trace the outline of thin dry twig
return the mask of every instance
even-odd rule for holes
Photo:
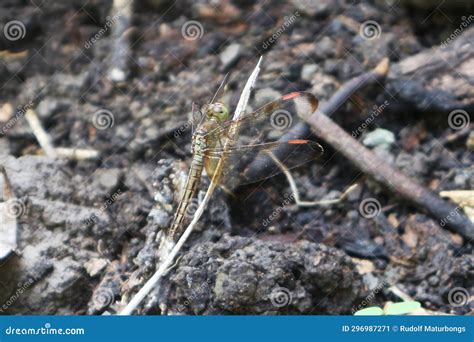
[[[100,152],[96,150],[88,149],[73,148],[69,148],[57,147],[55,150],[58,157],[63,158],[78,160],[84,160],[95,159],[99,157],[100,156]]]
[[[50,135],[44,130],[36,112],[32,109],[28,109],[25,115],[25,117],[31,128],[39,144],[44,151],[47,156],[51,158],[56,158],[57,154],[53,145],[51,139]]]
[[[269,152],[270,156],[275,163],[282,171],[286,177],[292,190],[292,194],[296,204],[301,207],[308,207],[322,205],[320,206],[336,204],[342,202],[348,195],[351,192],[357,187],[357,183],[353,184],[347,188],[341,196],[335,199],[322,200],[316,201],[305,201],[301,200],[298,188],[294,179],[291,173],[288,169],[273,153]]]
[[[128,64],[128,59],[131,51],[129,35],[132,18],[134,2],[133,0],[114,0],[110,15],[116,22],[112,29],[111,37],[112,41],[110,64],[111,66],[108,72],[108,76],[113,82],[120,83],[125,81],[129,73]]]
[[[18,210],[22,210],[20,202],[15,202],[15,197],[11,183],[4,167],[0,165],[0,172],[3,176],[4,183],[3,184],[3,203],[0,203],[0,260],[4,260],[16,250],[17,246],[17,237],[18,227],[17,216]]]

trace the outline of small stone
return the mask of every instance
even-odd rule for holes
[[[220,54],[220,59],[222,63],[222,67],[224,70],[228,68],[235,62],[236,62],[240,55],[242,49],[240,44],[234,43],[226,47]]]
[[[386,147],[390,147],[395,141],[395,134],[390,131],[384,129],[378,128],[373,131],[369,133],[367,133],[362,141],[365,146],[371,147],[375,147],[383,145]]]
[[[271,88],[266,88],[258,90],[255,94],[255,103],[258,105],[262,105],[269,102],[277,99],[281,97],[281,93]]]
[[[295,7],[300,11],[310,16],[315,16],[322,17],[328,15],[330,11],[339,6],[339,1],[335,0],[293,0],[292,2]]]
[[[119,169],[101,169],[97,171],[98,177],[98,181],[101,186],[107,189],[111,189],[115,188],[118,184],[120,177],[121,173]]]
[[[347,195],[347,200],[350,202],[360,199],[362,192],[362,186],[359,184],[357,184]]]
[[[319,67],[317,64],[306,64],[302,66],[301,77],[304,80],[310,81],[312,80],[314,76],[320,68]]]
[[[474,131],[471,131],[467,140],[466,145],[468,150],[473,151],[474,151]]]
[[[6,122],[12,117],[13,113],[13,106],[9,103],[4,103],[0,108],[0,121]]]
[[[84,267],[89,275],[92,277],[94,277],[98,275],[103,271],[107,264],[107,260],[100,258],[93,258],[89,260],[84,264]]]
[[[57,99],[46,98],[40,102],[36,110],[37,113],[40,118],[45,119],[61,111],[67,110],[69,108],[70,104],[66,102],[57,100]]]

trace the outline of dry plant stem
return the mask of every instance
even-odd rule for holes
[[[132,299],[129,303],[118,315],[130,315],[157,284],[161,277],[165,275],[170,267],[172,266],[176,256],[194,229],[196,224],[200,218],[215,189],[216,185],[213,180],[210,185],[203,200],[197,210],[191,222],[172,249],[166,258],[155,273]]]
[[[294,179],[287,167],[277,158],[276,158],[274,154],[270,152],[269,155],[285,175],[290,185],[295,202],[297,206],[304,207],[308,207],[320,205],[328,205],[335,204],[339,203],[344,200],[351,191],[354,190],[357,184],[353,184],[347,188],[344,192],[339,198],[335,199],[328,200],[310,201],[301,201],[298,188]]]
[[[47,156],[51,158],[56,158],[57,154],[53,145],[50,137],[48,133],[44,130],[38,117],[35,111],[31,109],[28,109],[25,115],[25,117],[31,128],[39,144],[44,151]]]
[[[357,168],[377,181],[390,189],[396,194],[408,200],[418,206],[426,209],[437,219],[441,221],[446,221],[446,225],[456,232],[469,239],[474,239],[474,230],[473,223],[456,206],[451,203],[443,201],[440,197],[435,194],[392,167],[390,164],[376,156],[374,153],[366,148],[325,115],[312,115],[308,121],[311,126],[314,133],[325,141],[354,163]]]
[[[133,11],[133,0],[114,0],[110,15],[111,19],[117,17],[117,21],[113,24],[111,37],[112,39],[110,68],[108,72],[108,77],[114,82],[120,83],[125,81],[128,75],[128,57],[130,54],[130,42],[129,31],[131,23]]]
[[[13,189],[5,169],[3,166],[0,166],[0,172],[3,176],[4,181],[3,192],[3,199],[4,203],[0,203],[0,223],[1,221],[0,230],[0,260],[5,259],[17,250],[17,240],[18,224],[16,216],[9,214],[8,206],[10,201],[15,199]]]
[[[87,149],[65,148],[57,147],[59,148],[55,148],[56,153],[58,157],[63,158],[78,160],[83,160],[94,159],[98,158],[100,154],[99,151],[95,150]]]
[[[219,181],[224,162],[224,158],[220,158],[210,185],[191,222],[186,229],[177,242],[166,257],[163,262],[155,273],[132,299],[128,305],[118,314],[120,315],[130,315],[157,284],[164,274],[165,275],[173,264],[176,256],[192,232],[203,213]],[[262,58],[261,56],[257,64],[257,65],[250,76],[244,88],[235,111],[233,118],[235,122],[244,111],[250,96],[251,91],[259,72]],[[232,139],[231,139],[236,133],[238,127],[234,125],[229,131],[229,138],[225,141],[224,150],[227,149]]]
[[[359,169],[373,178],[377,181],[393,190],[396,194],[429,211],[436,219],[446,221],[446,225],[454,231],[469,239],[474,239],[474,229],[473,224],[466,215],[451,203],[444,201],[438,196],[398,171],[384,161],[379,159],[374,153],[366,148],[348,134],[328,117],[338,109],[351,96],[359,89],[383,79],[389,71],[388,59],[384,59],[375,69],[348,81],[334,94],[328,102],[323,103],[317,111],[307,121],[316,135],[320,137],[354,163]],[[308,137],[309,130],[305,122],[295,126],[290,132],[279,140],[285,140]],[[280,158],[287,151],[281,150],[275,157]],[[260,170],[254,170],[257,174]]]

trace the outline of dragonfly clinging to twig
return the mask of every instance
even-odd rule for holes
[[[286,169],[291,169],[316,158],[322,154],[322,147],[316,142],[296,137],[286,141],[278,141],[268,142],[267,139],[275,139],[285,134],[292,124],[293,120],[303,115],[311,115],[317,109],[318,101],[315,96],[307,92],[292,92],[266,104],[249,113],[245,112],[251,87],[258,73],[259,63],[251,76],[236,107],[234,115],[231,119],[228,107],[221,103],[216,101],[220,93],[225,87],[226,77],[210,103],[203,106],[195,113],[198,123],[193,133],[192,150],[193,157],[188,177],[172,224],[167,236],[176,241],[183,232],[185,219],[190,216],[189,212],[200,186],[203,168],[212,180],[222,186],[232,190],[236,185],[251,183],[268,178],[282,171],[281,167],[270,157],[273,151],[285,145],[288,152],[285,158],[281,160]],[[252,175],[246,167],[251,163],[262,163],[265,171],[263,175]]]

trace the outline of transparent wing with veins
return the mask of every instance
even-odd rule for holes
[[[280,161],[289,169],[299,166],[316,158],[322,154],[322,149],[320,145],[312,141],[299,139],[299,137],[286,141],[275,141],[283,135],[287,133],[300,117],[311,115],[317,108],[318,102],[313,94],[305,92],[294,92],[268,103],[250,114],[242,114],[240,119],[226,122],[207,133],[206,138],[213,143],[215,147],[204,150],[206,171],[211,178],[220,158],[224,158],[224,166],[219,183],[231,189],[239,184],[251,183],[274,176],[282,171],[269,155],[274,151],[284,146],[287,153]],[[250,163],[260,165],[259,169],[264,171],[254,176],[247,168]],[[236,133],[233,137],[228,133],[230,129],[235,129]],[[227,147],[223,148],[224,142],[229,140]]]

